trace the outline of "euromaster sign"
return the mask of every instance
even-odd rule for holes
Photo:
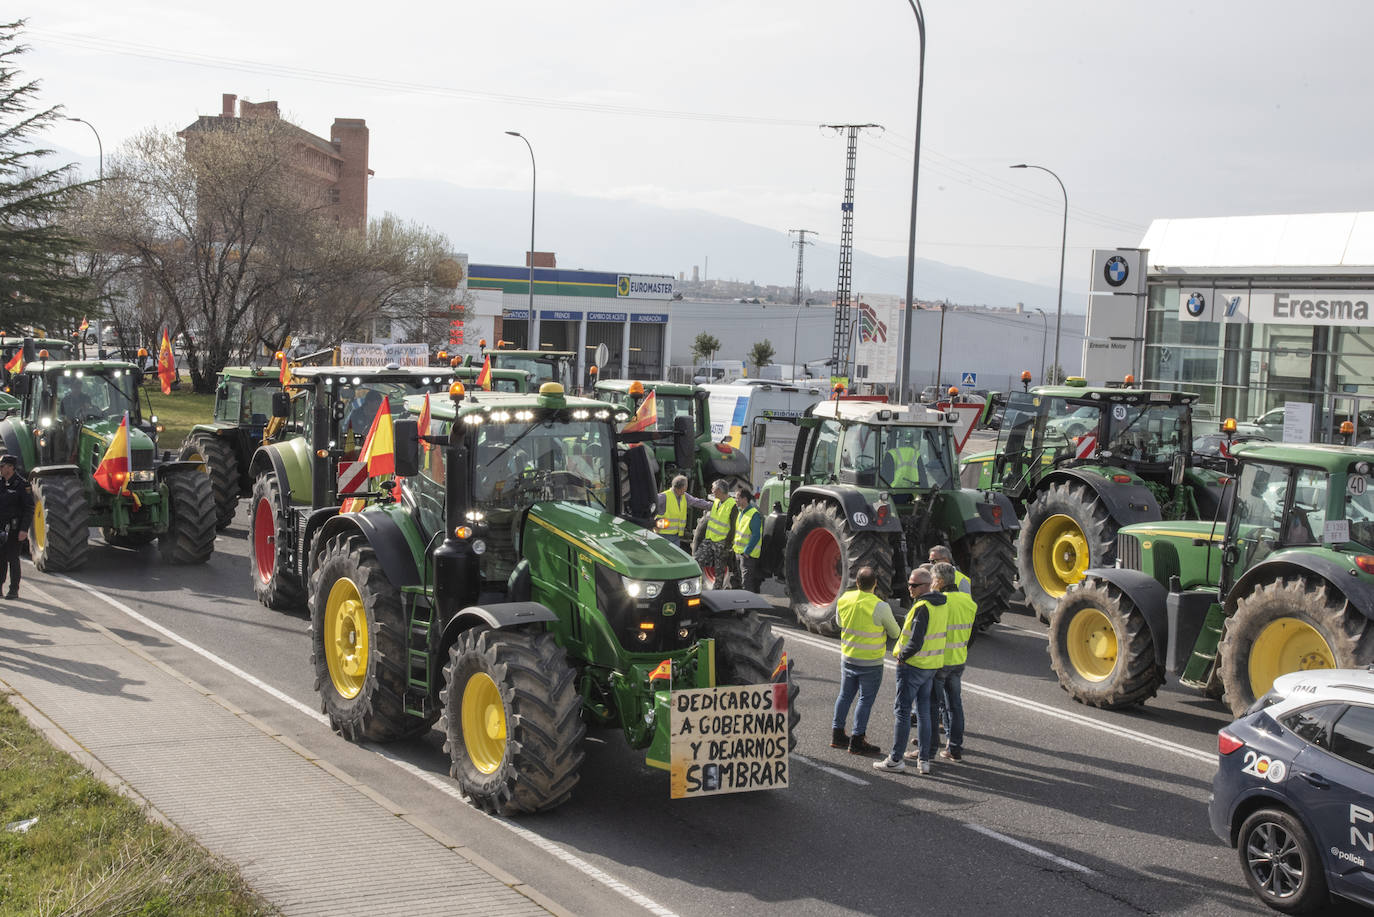
[[[1180,287],[1178,295],[1178,316],[1180,321],[1243,322],[1262,324],[1312,326],[1374,327],[1374,290],[1235,289],[1201,287]]]

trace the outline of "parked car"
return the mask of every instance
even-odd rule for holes
[[[1237,445],[1244,442],[1255,441],[1268,441],[1270,438],[1260,433],[1238,433],[1228,437],[1226,433],[1215,432],[1198,435],[1193,440],[1193,453],[1197,456],[1208,459],[1229,458],[1228,452],[1223,450],[1223,445]]]

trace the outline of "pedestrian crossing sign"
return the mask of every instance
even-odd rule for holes
[[[977,383],[977,374],[974,372],[965,372],[961,374],[960,387],[974,387]]]

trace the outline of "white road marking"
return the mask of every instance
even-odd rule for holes
[[[328,725],[327,717],[227,661],[141,614],[125,604],[93,587],[61,574],[48,574],[94,596],[129,617],[207,660],[319,723]],[[482,815],[571,866],[590,878],[660,917],[678,917],[674,912],[661,906],[646,896],[555,843],[505,819],[489,815],[473,807],[471,812]],[[457,787],[367,742],[364,746],[407,773],[420,778],[430,785],[467,804]],[[47,599],[54,604],[61,604],[48,594]]]
[[[1028,853],[1048,860],[1069,869],[1090,875],[1097,875],[1095,871],[1085,866],[1053,854],[1043,849],[974,823],[966,823],[965,827],[983,835],[1007,844]]]
[[[1215,765],[1217,755],[1114,724],[1103,722],[1081,714],[1060,709],[993,689],[981,687],[964,680],[961,686],[967,692],[1079,725],[1154,748],[1165,750],[1204,764]],[[809,634],[790,632],[785,634],[785,640],[792,640],[840,655],[840,645]],[[895,660],[889,659],[884,662],[889,670],[895,671],[896,665]]]
[[[1008,631],[1012,631],[1022,635],[1029,636],[1044,640],[1048,640],[1048,632],[1041,630],[1034,630],[1029,628],[1007,624],[1003,622],[998,625],[998,632],[1004,633]]]
[[[794,752],[789,755],[790,759],[815,768],[836,777],[859,786],[869,786],[871,782],[863,780],[836,768],[825,765]]]

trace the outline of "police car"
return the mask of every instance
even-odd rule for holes
[[[1237,849],[1242,871],[1253,892],[1270,907],[1290,914],[1310,913],[1327,905],[1332,893],[1374,907],[1374,670],[1316,670],[1286,674],[1275,680],[1273,689],[1254,704],[1246,714],[1218,733],[1219,766],[1208,811],[1214,834]]]

